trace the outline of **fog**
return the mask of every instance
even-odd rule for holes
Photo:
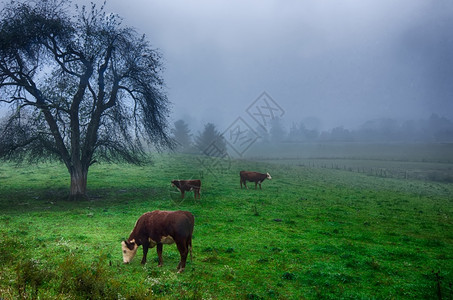
[[[109,0],[106,10],[124,17],[123,23],[146,35],[154,47],[160,49],[165,61],[165,78],[172,107],[171,122],[183,118],[196,132],[207,122],[215,123],[222,131],[240,117],[253,128],[259,126],[247,113],[247,108],[265,92],[282,110],[281,119],[287,128],[294,123],[304,122],[325,130],[336,127],[356,128],[370,120],[388,118],[404,121],[427,119],[434,113],[453,120],[453,2],[449,0],[430,1],[422,0],[380,0],[306,1],[286,0],[219,1],[197,0],[193,1]]]
[[[265,91],[284,111],[282,119],[287,126],[294,122],[316,119],[321,130],[336,127],[354,128],[372,119],[389,118],[401,120],[426,119],[434,112],[451,120],[453,113],[453,1],[402,0],[366,1],[357,0],[335,1],[274,1],[270,0],[240,1],[164,1],[132,0],[128,1],[110,0],[106,8],[123,16],[125,23],[146,34],[153,45],[164,54],[166,68],[164,76],[167,82],[169,98],[173,104],[172,120],[183,119],[196,129],[206,122],[212,122],[225,129],[239,116],[251,123],[245,110]]]

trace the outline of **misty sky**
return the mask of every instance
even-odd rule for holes
[[[124,24],[136,28],[139,33],[145,33],[154,47],[160,49],[164,57],[166,69],[164,75],[168,88],[168,96],[173,105],[172,122],[182,118],[193,127],[200,127],[208,121],[226,129],[238,116],[249,122],[245,109],[265,91],[284,111],[282,119],[287,123],[319,119],[324,129],[340,126],[353,128],[370,119],[379,118],[417,119],[428,118],[433,112],[453,120],[453,0],[283,0],[223,1],[201,0],[190,1],[172,0],[108,0],[107,11],[117,13],[124,18]]]

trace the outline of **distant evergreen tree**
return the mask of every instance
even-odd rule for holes
[[[219,131],[217,131],[215,125],[211,123],[207,123],[204,128],[203,132],[199,133],[199,135],[195,137],[195,146],[204,154],[210,156],[215,156],[219,157],[224,156],[227,152],[227,148],[225,139]]]
[[[292,142],[296,142],[313,141],[317,139],[319,135],[318,131],[315,129],[308,129],[302,121],[299,125],[293,123],[290,129],[288,136],[288,140]]]
[[[285,139],[287,135],[285,130],[279,118],[275,118],[271,120],[271,127],[269,131],[270,132],[270,136],[271,142],[281,142]]]
[[[269,143],[270,141],[269,132],[266,130],[261,126],[257,126],[255,129],[255,130],[260,138],[259,137],[259,142],[264,143]]]
[[[182,120],[179,120],[174,123],[174,127],[172,130],[172,136],[175,141],[176,141],[177,145],[177,151],[182,152],[189,152],[192,145],[192,135],[189,128],[188,124],[186,123]]]

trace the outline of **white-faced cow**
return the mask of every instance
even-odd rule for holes
[[[181,198],[184,199],[185,193],[187,191],[194,191],[194,199],[197,199],[197,196],[200,200],[201,180],[174,180],[170,182],[172,186],[177,188],[181,193]]]
[[[156,210],[144,214],[138,219],[128,239],[122,242],[123,262],[128,263],[132,260],[136,253],[139,246],[143,246],[143,257],[141,263],[145,265],[148,249],[157,246],[158,261],[158,267],[163,265],[162,254],[163,244],[169,244],[176,243],[178,249],[180,253],[180,261],[178,265],[178,273],[183,272],[185,267],[188,253],[192,254],[192,237],[194,225],[194,217],[189,211],[162,211]]]
[[[272,178],[270,174],[268,173],[265,174],[257,172],[249,171],[240,171],[240,180],[241,190],[243,184],[248,189],[247,184],[246,186],[246,181],[253,182],[255,183],[255,189],[257,189],[257,185],[258,183],[261,190],[261,183],[266,179],[267,179],[271,180]]]

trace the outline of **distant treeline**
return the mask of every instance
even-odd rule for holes
[[[318,129],[308,127],[302,121],[299,124],[293,123],[288,131],[279,119],[275,119],[270,122],[270,126],[266,131],[257,127],[255,132],[242,132],[252,139],[258,136],[257,143],[276,143],[333,142],[362,142],[366,143],[375,142],[411,142],[435,143],[442,142],[453,142],[453,121],[433,113],[428,119],[417,120],[399,121],[388,118],[377,119],[368,121],[356,129],[347,129],[342,126],[327,130],[322,131]],[[178,120],[174,125],[173,134],[173,138],[178,145],[176,150],[180,152],[193,153],[199,153],[201,152],[210,156],[219,156],[227,151],[226,146],[225,138],[215,125],[211,123],[206,124],[203,131],[194,136],[191,131],[187,123],[182,120]],[[216,150],[216,154],[211,154],[212,150]]]
[[[356,129],[351,130],[343,127],[337,127],[327,131],[319,131],[315,129],[306,128],[303,123],[298,124],[293,124],[286,136],[282,136],[281,130],[279,140],[282,142],[305,142],[320,141],[325,142],[329,141],[342,142],[429,142],[453,142],[453,122],[445,117],[441,117],[436,114],[432,114],[430,118],[426,120],[419,120],[399,121],[392,119],[379,119],[367,121],[363,125]],[[275,140],[275,137],[267,136],[268,141]]]

